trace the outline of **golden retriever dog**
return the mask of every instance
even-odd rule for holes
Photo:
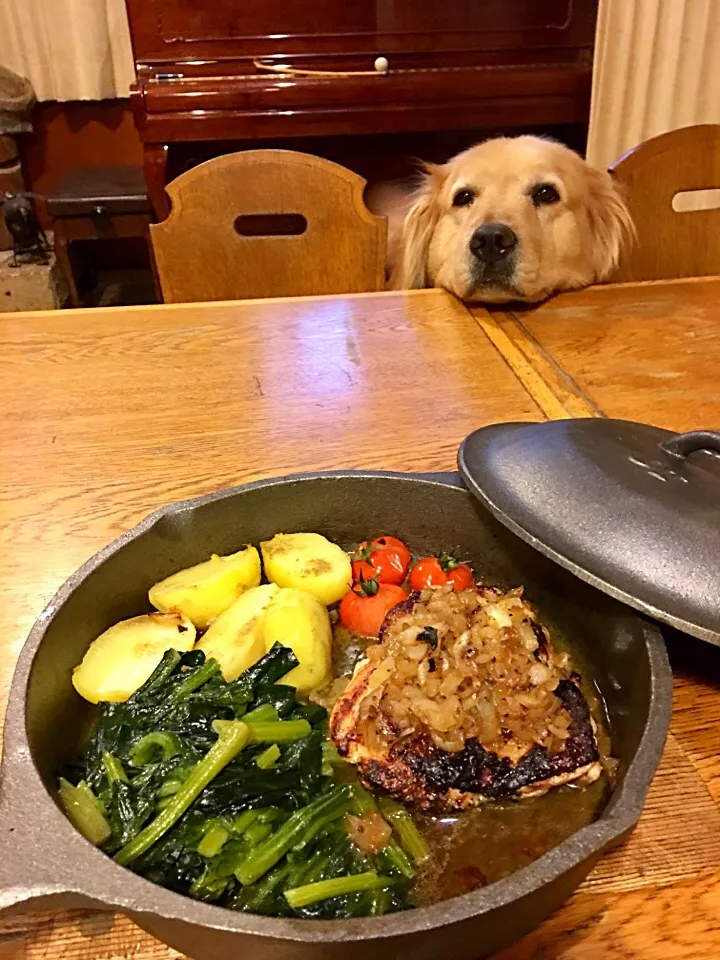
[[[420,188],[411,197],[391,187],[368,202],[389,217],[389,253],[390,285],[394,290],[441,286],[464,300],[496,303],[514,300],[537,302],[558,291],[580,288],[608,278],[616,269],[623,243],[635,233],[628,210],[608,174],[592,167],[574,152],[557,142],[533,136],[492,139],[471,148],[442,165],[425,164]]]

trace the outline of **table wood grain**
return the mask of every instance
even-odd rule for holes
[[[2,519],[6,544],[0,575],[0,620],[5,656],[0,667],[0,702],[6,697],[11,665],[35,617],[66,577],[103,545],[163,504],[257,478],[314,469],[368,468],[408,470],[453,470],[459,443],[473,428],[504,418],[541,419],[541,413],[492,346],[480,334],[465,308],[440,291],[406,295],[383,294],[348,298],[96,310],[6,316],[0,320],[0,408],[2,412]]]
[[[551,304],[518,320],[513,314],[470,312],[442,292],[425,292],[311,300],[137,308],[0,317],[0,408],[3,412],[1,509],[7,548],[0,563],[0,623],[4,657],[0,661],[0,703],[4,702],[13,662],[34,617],[66,576],[102,545],[161,504],[250,479],[305,469],[360,467],[410,470],[453,469],[458,442],[474,427],[501,420],[604,414],[599,402],[528,329],[548,315]],[[667,638],[677,676],[672,732],[638,829],[629,842],[606,857],[566,905],[537,930],[501,955],[503,960],[698,960],[720,955],[720,651],[673,634]],[[118,915],[78,910],[20,915],[0,921],[0,958],[79,960],[168,960],[179,956]],[[587,298],[594,310],[597,297],[613,302],[613,288],[557,300],[570,308]],[[642,296],[676,305],[684,295],[651,285]],[[695,309],[706,310],[719,289],[708,283]],[[662,413],[670,421],[683,415],[669,405]],[[611,353],[606,359],[608,377],[616,377]],[[633,385],[629,382],[624,395],[631,406]],[[690,401],[690,382],[681,403]]]
[[[492,322],[523,357],[540,380],[569,411],[564,415],[597,415],[642,421],[681,432],[697,427],[720,428],[720,278],[701,278],[691,280],[609,285],[558,296],[537,308],[494,312]],[[478,310],[477,319],[482,326],[488,323],[486,311]],[[532,379],[517,373],[531,388]]]
[[[720,650],[670,630],[664,631],[674,671],[674,711],[667,748],[637,832],[622,851],[605,858],[571,902],[535,933],[503,955],[503,960],[596,960],[610,958],[720,957],[720,927],[716,921],[720,896]],[[472,310],[479,324],[548,417],[611,417],[641,421],[677,431],[720,426],[720,277],[687,280],[609,285],[562,295],[534,308]],[[596,889],[599,897],[585,900],[584,892]]]

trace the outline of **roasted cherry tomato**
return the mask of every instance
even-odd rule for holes
[[[380,583],[400,585],[405,579],[411,558],[409,551],[403,542],[396,538],[388,536],[383,536],[373,540],[369,547],[366,542],[360,544],[353,557],[352,569],[353,581],[375,579]]]
[[[411,589],[419,591],[429,586],[440,586],[451,583],[456,592],[471,588],[474,582],[473,572],[468,564],[460,563],[454,558],[447,554],[442,554],[438,557],[428,557],[421,560],[410,571],[409,581]]]
[[[474,584],[474,577],[472,569],[466,564],[459,564],[455,567],[447,572],[447,582],[452,583],[455,590],[457,592],[472,588]]]
[[[361,579],[342,599],[339,606],[339,617],[341,624],[358,635],[369,637],[377,636],[388,611],[408,597],[406,591],[394,584],[379,583],[376,579]]]

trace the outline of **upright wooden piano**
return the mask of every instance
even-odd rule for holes
[[[173,144],[217,141],[230,150],[261,142],[296,141],[300,138],[440,131],[527,128],[588,122],[593,48],[598,0],[126,0],[137,72],[132,98],[136,125],[144,145],[144,169],[151,199],[159,219],[167,215],[166,183],[168,151]]]

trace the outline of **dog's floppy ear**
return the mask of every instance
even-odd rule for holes
[[[396,289],[412,289],[423,288],[431,285],[427,272],[429,247],[431,238],[439,217],[439,208],[437,202],[437,195],[446,174],[444,166],[432,164],[424,164],[422,181],[414,196],[403,223],[401,234],[400,253],[392,280],[392,286]]]
[[[635,240],[636,232],[632,218],[619,189],[609,174],[586,164],[586,201],[592,239],[592,255],[596,281],[603,281],[609,278],[618,267],[623,247]]]

